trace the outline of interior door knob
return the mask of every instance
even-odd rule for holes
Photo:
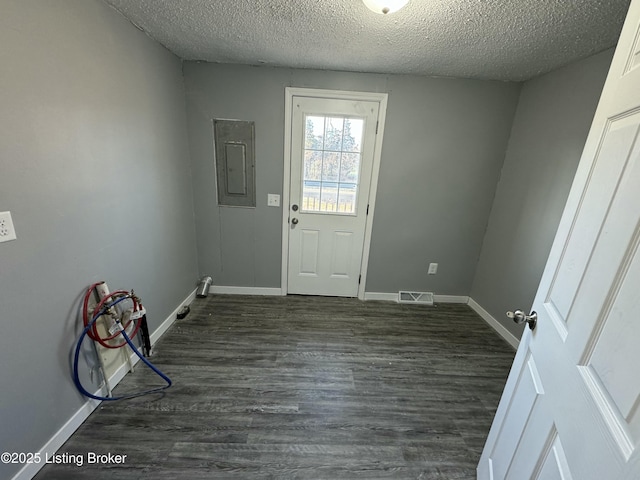
[[[509,311],[506,313],[507,317],[513,319],[516,324],[521,324],[526,322],[531,330],[535,329],[537,322],[537,313],[533,310],[528,316],[521,310],[516,310],[514,311]]]
[[[292,218],[291,222],[293,225],[297,225],[299,221],[297,218]]]

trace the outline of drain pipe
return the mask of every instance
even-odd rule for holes
[[[196,296],[199,298],[204,298],[208,296],[209,290],[212,283],[212,277],[208,276],[203,276],[201,279],[197,289]]]

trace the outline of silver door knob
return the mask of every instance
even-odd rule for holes
[[[528,316],[521,310],[516,310],[514,311],[509,311],[506,313],[507,317],[513,319],[516,324],[521,324],[526,322],[531,330],[535,329],[537,322],[537,313],[533,310]]]
[[[297,218],[292,218],[291,222],[293,225],[297,225],[299,221]]]

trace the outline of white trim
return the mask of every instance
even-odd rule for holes
[[[444,295],[434,295],[434,303],[444,303],[467,304],[490,326],[516,350],[521,342],[508,330],[482,307],[470,297],[466,296]],[[373,292],[365,292],[363,300],[367,301],[371,300],[378,301],[384,301],[397,302],[398,293]]]
[[[367,301],[371,300],[376,301],[384,301],[397,302],[398,297],[398,293],[371,292],[365,292],[364,296],[364,300]]]
[[[48,454],[50,458],[75,432],[89,416],[102,402],[94,399],[88,399],[82,405],[53,436],[49,439],[39,451],[42,462],[27,464],[12,477],[12,480],[31,480],[45,465],[44,460]],[[175,321],[178,312],[183,306],[191,303],[195,299],[196,293],[195,289],[180,304],[163,322],[150,336],[153,344],[170,328]],[[109,383],[113,388],[122,380],[129,370],[129,364],[125,363],[113,373],[109,379]],[[134,365],[140,360],[138,356],[132,353],[131,360]],[[105,391],[101,388],[93,393],[96,395],[103,395]]]
[[[382,100],[387,98],[388,94],[384,93],[342,90],[320,89],[297,87],[285,87],[286,95],[292,97],[296,96],[301,97],[351,100],[358,101],[364,101],[381,102]]]
[[[363,300],[367,301],[371,300],[380,301],[386,301],[397,302],[398,298],[398,293],[374,292],[365,292]],[[434,303],[446,303],[467,304],[469,300],[469,296],[441,295],[434,295]]]
[[[98,406],[102,402],[90,399],[85,402],[53,436],[47,442],[39,451],[41,462],[37,463],[26,464],[23,468],[16,473],[12,480],[31,480],[45,465],[44,461],[47,455],[51,457],[71,436]],[[95,394],[99,395],[103,392],[100,390]]]
[[[278,296],[282,296],[284,291],[280,288],[260,287],[251,287],[229,286],[218,286],[212,285],[210,292],[216,294],[246,295]]]
[[[474,300],[469,297],[468,305],[488,324],[515,349],[517,350],[520,343],[520,340],[515,336]]]
[[[388,93],[345,91],[292,87],[285,87],[285,114],[283,183],[282,208],[283,212],[282,225],[281,295],[286,295],[288,291],[289,220],[291,153],[291,135],[293,96],[304,97],[338,99],[378,102],[379,106],[378,117],[378,132],[375,137],[374,153],[368,203],[369,209],[365,225],[364,240],[360,273],[360,283],[358,289],[358,298],[364,301],[366,294],[365,290],[373,222],[378,181],[388,98]]]
[[[289,86],[285,90],[285,115],[284,138],[284,156],[283,175],[282,198],[282,204],[281,202],[283,216],[282,221],[282,242],[281,265],[281,291],[284,296],[288,291],[288,261],[289,239],[289,216],[291,164],[292,121],[293,93]]]
[[[442,303],[463,304],[468,304],[469,298],[468,296],[444,295],[434,295],[434,303]]]
[[[150,336],[152,344],[156,342],[173,324],[176,321],[178,313],[183,306],[189,305],[193,302],[196,297],[196,289],[188,295],[169,316]]]
[[[372,167],[372,175],[370,183],[367,221],[365,225],[365,232],[363,248],[360,278],[361,278],[358,291],[358,298],[362,300],[365,298],[365,292],[369,260],[370,246],[375,208],[380,167],[383,138],[385,127],[388,94],[379,94],[378,131],[375,138],[373,166]]]

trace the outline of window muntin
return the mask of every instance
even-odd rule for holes
[[[302,200],[301,211],[308,213],[332,213],[350,215],[355,215],[359,182],[364,124],[364,118],[333,116],[305,115],[304,165],[302,183]]]

